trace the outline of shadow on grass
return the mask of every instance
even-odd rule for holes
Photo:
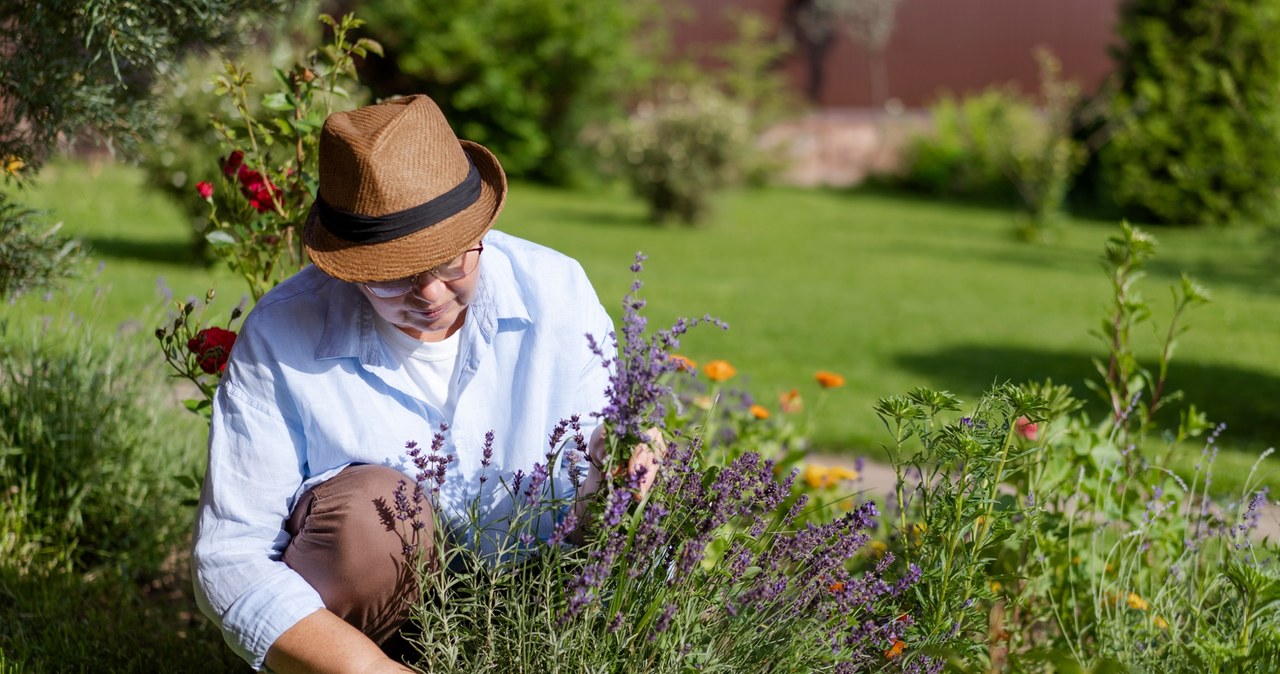
[[[143,592],[129,581],[109,571],[103,575],[67,573],[41,574],[20,574],[9,568],[0,569],[0,662],[16,672],[250,672],[250,668],[223,643],[220,632],[199,614],[188,589],[176,587],[153,587]]]
[[[650,230],[656,226],[644,213],[623,212],[611,210],[601,210],[586,208],[550,208],[548,209],[539,209],[541,214],[548,219],[561,222],[565,224],[612,227],[631,229],[641,229]]]
[[[111,237],[91,236],[80,239],[91,255],[126,260],[188,266],[193,265],[204,266],[207,262],[196,250],[192,242],[185,240],[151,241],[141,241]]]
[[[1086,387],[1085,381],[1098,379],[1089,352],[1062,352],[1003,346],[970,345],[953,347],[934,352],[899,355],[895,361],[898,366],[924,377],[935,387],[950,390],[964,396],[979,393],[999,381],[1023,382],[1050,379],[1055,383],[1069,385],[1077,397],[1085,401],[1091,416],[1096,419],[1105,413],[1105,406],[1094,392]],[[1192,403],[1213,421],[1227,424],[1225,443],[1232,445],[1246,445],[1259,450],[1280,444],[1280,376],[1260,371],[1186,360],[1171,364],[1168,390],[1184,390],[1184,399],[1165,408],[1157,415],[1161,425],[1168,428],[1176,427],[1178,410]]]

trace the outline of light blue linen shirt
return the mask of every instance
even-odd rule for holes
[[[231,647],[255,668],[262,669],[267,650],[283,632],[324,605],[318,593],[281,560],[290,538],[282,526],[301,493],[353,463],[391,465],[412,476],[416,471],[404,454],[407,440],[427,448],[442,422],[449,423],[445,452],[457,455],[440,496],[443,515],[457,521],[465,504],[477,493],[485,432],[492,430],[496,437],[490,475],[529,472],[535,463],[547,463],[548,437],[556,423],[578,413],[587,434],[598,422],[591,414],[602,409],[609,373],[587,345],[588,332],[605,346],[614,327],[580,265],[561,253],[493,230],[485,237],[476,295],[467,310],[454,374],[457,395],[451,420],[422,399],[375,330],[373,309],[358,288],[309,266],[264,296],[244,322],[214,401],[207,472],[198,508],[193,558],[197,599],[203,611],[220,626]],[[510,504],[488,488],[481,504],[490,519],[501,519]],[[567,479],[560,470],[555,479],[559,495],[572,492]]]

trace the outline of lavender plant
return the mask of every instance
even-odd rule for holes
[[[793,492],[797,471],[778,475],[776,462],[748,449],[726,463],[708,463],[702,438],[668,426],[669,448],[649,491],[642,490],[646,467],[617,471],[640,442],[653,439],[647,429],[660,426],[672,400],[668,375],[680,366],[668,356],[692,321],[647,336],[638,279],[624,303],[623,336],[616,359],[610,359],[611,382],[600,421],[605,424],[608,450],[598,467],[605,479],[586,510],[575,508],[582,479],[582,420],[567,419],[550,435],[545,459],[526,474],[482,475],[477,493],[458,521],[439,518],[434,550],[438,565],[423,568],[419,579],[425,594],[415,609],[421,668],[427,671],[728,671],[939,671],[943,662],[903,648],[916,619],[899,607],[920,574],[919,566],[901,563],[891,553],[873,561],[861,552],[877,527],[878,507],[867,501],[829,523],[798,525],[808,499]],[[395,508],[404,522],[412,522],[423,499],[432,500],[432,487],[446,484],[450,458],[439,454],[440,439],[423,460],[417,486],[406,483]],[[487,504],[510,503],[507,514],[495,520]],[[574,485],[570,494],[555,491],[562,484]],[[572,533],[584,539],[581,545],[570,544]]]

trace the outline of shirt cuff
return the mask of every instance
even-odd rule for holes
[[[223,617],[223,627],[231,642],[233,649],[257,671],[263,671],[267,651],[283,633],[309,615],[326,607],[320,595],[299,575],[289,568],[275,574],[236,600]]]

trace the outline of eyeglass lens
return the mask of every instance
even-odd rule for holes
[[[476,248],[469,249],[456,259],[450,262],[414,276],[385,282],[371,282],[364,284],[372,294],[381,297],[388,298],[406,294],[412,290],[424,274],[429,274],[445,282],[457,281],[473,272],[478,263],[479,254],[483,249],[482,245]]]

